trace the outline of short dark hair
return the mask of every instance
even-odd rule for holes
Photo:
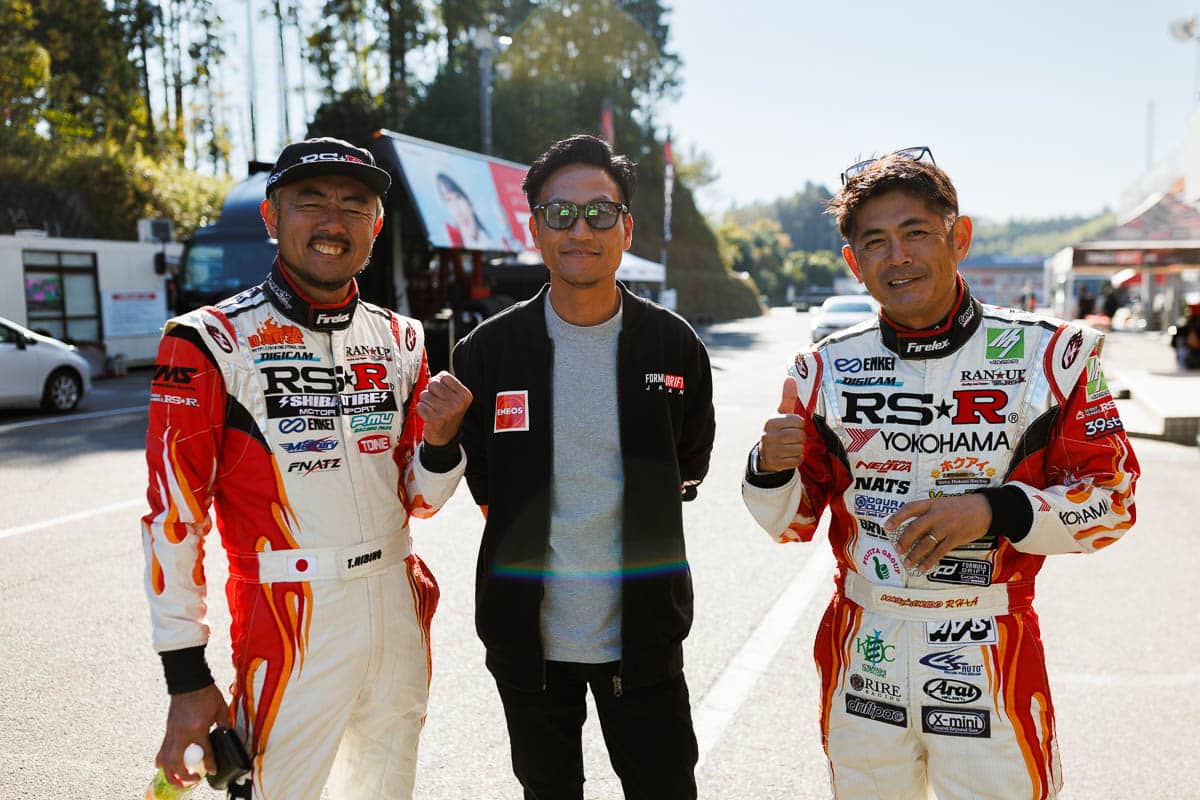
[[[537,204],[537,199],[546,180],[555,172],[564,167],[577,164],[596,166],[604,170],[613,178],[621,193],[621,201],[630,206],[637,183],[636,164],[624,155],[615,155],[607,141],[591,135],[580,134],[556,142],[534,160],[524,179],[522,187],[531,209]]]
[[[857,213],[864,203],[889,192],[900,191],[922,200],[934,211],[946,217],[958,216],[959,210],[957,192],[948,175],[935,164],[895,155],[891,155],[880,159],[847,181],[838,194],[826,203],[826,213],[835,217],[841,235],[848,243],[853,235]]]

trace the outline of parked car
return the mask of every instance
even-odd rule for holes
[[[877,302],[867,294],[859,295],[838,295],[827,298],[812,315],[812,341],[817,342],[831,334],[872,318],[878,314],[880,308]]]
[[[67,344],[52,337],[37,333],[0,316],[0,407],[41,407],[49,411],[63,412],[72,410],[91,389],[90,366],[75,346]]]

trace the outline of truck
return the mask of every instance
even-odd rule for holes
[[[380,129],[364,145],[393,179],[385,204],[384,226],[376,240],[368,266],[357,278],[361,298],[420,320],[426,329],[426,345],[431,371],[447,368],[451,346],[481,321],[514,302],[534,295],[549,275],[527,229],[530,212],[521,187],[528,166]],[[179,314],[220,300],[263,281],[276,254],[276,242],[268,237],[259,212],[271,163],[250,162],[247,177],[228,192],[217,223],[199,229],[186,241],[180,263],[168,286],[172,310]],[[662,265],[626,253],[617,275],[636,292],[657,299],[666,273]]]

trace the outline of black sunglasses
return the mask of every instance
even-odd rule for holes
[[[535,214],[540,210],[548,227],[555,230],[567,230],[572,228],[582,209],[584,221],[593,229],[601,231],[613,228],[621,215],[629,213],[629,208],[624,204],[611,201],[592,201],[582,206],[568,201],[553,201],[532,207]]]
[[[936,162],[929,147],[925,146],[915,146],[899,149],[887,155],[894,156],[920,162],[927,157],[930,162],[936,165]],[[848,181],[865,171],[870,166],[880,158],[872,158],[860,161],[847,167],[841,174],[841,182],[844,186]]]

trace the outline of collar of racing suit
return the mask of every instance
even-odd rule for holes
[[[884,312],[880,311],[880,328],[884,345],[904,359],[924,359],[941,357],[954,352],[964,344],[978,328],[982,317],[982,309],[980,303],[972,297],[963,278],[958,275],[958,296],[950,314],[940,323],[928,329],[914,330],[898,325],[889,319]]]
[[[347,328],[351,323],[359,298],[356,280],[352,279],[349,293],[344,301],[334,304],[320,304],[304,295],[285,273],[277,257],[270,275],[263,285],[266,293],[272,303],[280,312],[293,321],[311,330],[325,332]]]

